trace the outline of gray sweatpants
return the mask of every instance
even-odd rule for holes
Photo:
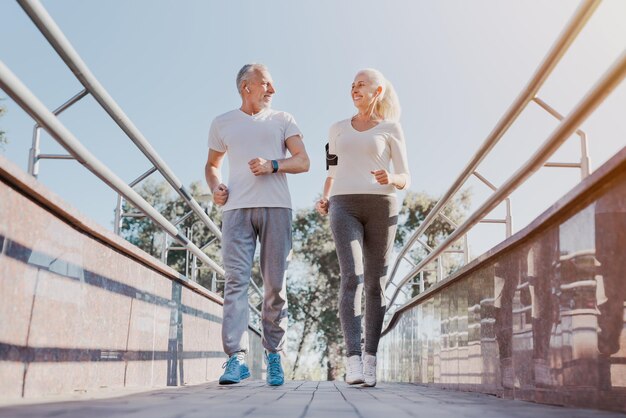
[[[398,210],[396,196],[366,194],[331,196],[329,206],[330,222],[340,266],[341,279],[339,313],[348,356],[361,354],[361,295],[365,290],[365,353],[376,354],[383,324],[386,302],[383,292],[387,277],[389,260],[395,236]]]
[[[270,352],[276,352],[282,350],[284,344],[287,325],[287,302],[285,276],[292,245],[291,225],[292,213],[289,208],[244,208],[225,211],[222,218],[222,251],[225,273],[225,281],[222,336],[224,352],[229,356],[239,351],[248,351],[247,329],[249,321],[248,291],[257,238],[260,242],[260,264],[264,287],[264,298],[262,312],[263,347]]]

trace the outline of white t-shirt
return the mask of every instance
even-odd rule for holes
[[[364,194],[394,195],[396,188],[392,185],[379,185],[370,171],[384,169],[391,173],[404,175],[406,183],[403,189],[409,188],[410,178],[406,154],[406,148],[402,128],[398,122],[382,121],[374,127],[362,132],[355,130],[351,123],[351,118],[336,123],[331,126],[329,134],[329,153],[338,155],[337,165],[330,165],[327,176],[334,178],[331,195]],[[390,168],[391,163],[393,164],[393,172]]]
[[[208,143],[210,149],[220,152],[226,152],[229,163],[229,169],[227,185],[229,190],[229,198],[223,207],[224,211],[242,208],[265,207],[278,207],[291,208],[291,200],[285,173],[273,173],[259,176],[255,176],[250,170],[248,162],[254,158],[259,157],[269,160],[286,158],[287,150],[285,140],[294,135],[303,136],[292,116],[285,112],[266,109],[252,116],[240,110],[236,109],[216,117],[211,124]]]

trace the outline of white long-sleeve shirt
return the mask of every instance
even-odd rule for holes
[[[332,125],[329,132],[329,153],[337,155],[337,165],[330,165],[327,176],[334,179],[330,195],[365,194],[394,195],[396,188],[392,184],[382,185],[377,183],[371,171],[383,169],[391,173],[402,175],[405,181],[404,190],[410,186],[410,175],[407,161],[405,140],[401,126],[398,122],[382,121],[374,127],[365,131],[358,131],[351,125],[351,119],[346,119]]]

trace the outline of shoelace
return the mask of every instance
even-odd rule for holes
[[[376,364],[377,363],[364,361],[363,364],[363,371],[364,375],[371,376],[375,375],[376,369]]]
[[[280,372],[280,359],[278,358],[271,358],[273,359],[268,359],[268,371],[271,376],[277,376]]]
[[[361,372],[363,370],[361,369],[362,365],[361,362],[351,361],[348,362],[349,373],[352,374],[356,374]]]
[[[228,373],[236,373],[236,369],[239,365],[237,363],[237,358],[235,357],[231,357],[228,361],[223,364],[222,368],[226,368],[225,372]]]

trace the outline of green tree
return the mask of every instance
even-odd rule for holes
[[[294,247],[296,258],[309,269],[306,274],[291,278],[288,289],[289,313],[292,321],[298,323],[299,329],[296,344],[296,359],[293,365],[292,374],[293,378],[300,363],[301,356],[308,352],[315,352],[321,359],[321,366],[325,368],[328,381],[339,378],[344,373],[343,358],[345,352],[338,311],[340,273],[338,261],[328,219],[319,215],[313,208],[299,211],[294,222]],[[436,199],[424,193],[408,192],[399,214],[399,223],[396,238],[396,248],[402,246],[436,204]],[[462,192],[446,206],[444,214],[458,224],[462,221],[469,207],[470,201],[470,192],[466,190]],[[433,248],[455,229],[448,223],[438,219],[425,231],[424,241]],[[418,247],[409,254],[415,263],[421,260],[426,254],[423,248]],[[453,263],[449,263],[449,268],[453,268]],[[312,341],[307,347],[307,341]]]
[[[143,216],[122,218],[121,235],[127,240],[156,258],[161,259],[164,248],[165,233],[150,218]],[[170,185],[165,182],[158,182],[148,179],[139,185],[137,192],[160,213],[167,219],[173,222],[182,217],[190,211],[189,207],[178,194],[174,193]],[[194,213],[177,225],[182,232],[189,237],[191,241],[201,248],[212,240],[215,241],[203,250],[212,260],[221,265],[220,242],[215,239],[214,235]],[[167,241],[167,264],[186,276],[190,276],[191,254],[175,248],[180,246],[168,236]],[[201,267],[198,271],[197,278],[198,283],[210,289],[213,274],[210,269]],[[198,201],[203,193],[202,182],[196,181],[190,185],[189,192]],[[211,203],[208,207],[208,215],[218,226],[221,222],[221,212]],[[126,201],[123,206],[123,213],[139,213],[136,209]],[[223,286],[220,280],[217,290],[221,291]]]
[[[314,353],[320,360],[320,367],[326,371],[326,379],[337,380],[343,373],[344,344],[338,315],[339,285],[340,281],[339,266],[328,218],[318,215],[314,208],[298,211],[293,224],[294,251],[298,269],[291,269],[288,284],[289,315],[299,332],[295,334],[296,358],[291,371],[293,378],[300,365],[302,357],[307,353]],[[160,258],[163,250],[163,233],[150,219],[143,217],[124,217],[122,225],[122,236],[155,257]],[[401,247],[436,204],[436,199],[425,194],[408,192],[400,212],[396,246]],[[168,184],[147,180],[138,188],[138,192],[171,222],[178,219],[189,211],[188,205],[172,192]],[[214,238],[211,232],[193,215],[180,223],[179,227],[200,247]],[[464,191],[445,208],[444,214],[458,224],[462,221],[469,207],[471,193]],[[427,230],[422,239],[433,248],[455,229],[447,222],[437,219]],[[182,274],[186,274],[186,251],[172,250],[168,251],[167,263]],[[204,250],[212,259],[221,264],[219,241],[215,242]],[[201,270],[197,282],[210,289],[212,273],[208,270]],[[415,262],[419,262],[427,253],[417,245],[409,255]],[[217,224],[221,224],[221,212],[210,204],[208,214]],[[202,194],[201,182],[193,182],[188,189],[196,199]],[[261,284],[259,265],[256,261],[252,277],[255,283]],[[135,210],[130,204],[124,204],[124,213]],[[224,286],[219,286],[217,290],[221,291]],[[449,270],[455,267],[449,263]]]
[[[320,366],[325,367],[328,380],[335,380],[343,371],[342,359],[343,351],[341,328],[338,316],[339,282],[339,266],[328,218],[320,216],[314,209],[306,209],[298,212],[294,222],[294,250],[297,258],[308,267],[310,274],[292,280],[288,289],[289,311],[292,321],[301,322],[302,329],[292,372],[294,375],[299,363],[300,357],[306,352],[315,352],[320,354]],[[306,347],[305,343],[312,334],[313,347]]]
[[[405,198],[399,214],[399,222],[396,237],[396,245],[399,249],[404,245],[413,233],[421,224],[439,200],[423,192],[408,192]],[[471,204],[471,192],[468,188],[456,195],[443,210],[444,215],[458,225],[462,223],[466,216]],[[436,217],[421,237],[423,242],[431,248],[435,248],[454,231],[455,227],[441,217]],[[408,254],[414,264],[419,263],[428,253],[426,248],[417,242]],[[461,264],[460,257],[447,256],[443,274],[449,274],[458,268]],[[433,284],[436,278],[435,263],[431,263],[423,273],[426,288]],[[461,242],[453,244],[453,249],[461,249]],[[415,286],[412,292],[413,297],[420,291]]]

